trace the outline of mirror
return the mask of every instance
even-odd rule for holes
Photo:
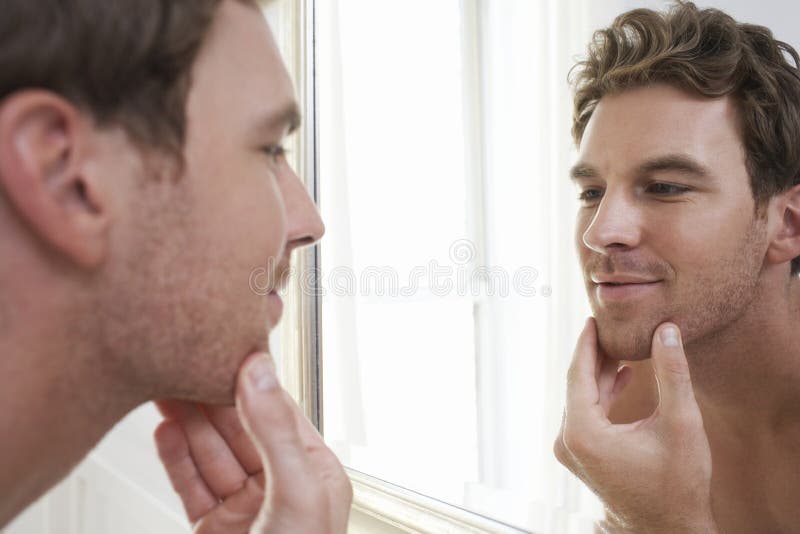
[[[347,467],[526,530],[541,532],[589,531],[602,510],[596,498],[554,460],[552,449],[563,411],[566,372],[578,333],[590,312],[572,241],[577,197],[567,173],[576,155],[570,136],[572,100],[566,76],[596,29],[607,26],[616,15],[634,7],[664,8],[666,1],[453,0],[326,0],[315,5],[319,203],[328,229],[320,249],[319,293],[322,302],[319,325],[324,387],[322,399],[325,438]],[[781,38],[793,44],[800,40],[783,3],[721,0],[713,4],[741,20],[767,25]]]

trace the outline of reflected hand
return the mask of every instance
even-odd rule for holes
[[[237,382],[236,407],[219,407],[174,400],[156,401],[165,419],[154,432],[160,458],[175,490],[179,495],[196,534],[237,533],[281,533],[285,532],[338,534],[346,531],[352,496],[350,481],[338,460],[287,393],[278,384],[270,355],[258,354],[249,357],[240,370]],[[266,374],[256,374],[257,369],[265,370]]]
[[[716,532],[711,509],[710,489],[712,466],[710,449],[701,414],[693,392],[688,366],[677,326],[667,323],[660,325],[654,334],[651,353],[659,390],[659,403],[651,417],[628,424],[612,424],[608,417],[609,409],[630,379],[630,368],[617,369],[617,362],[605,356],[598,348],[595,321],[590,318],[579,338],[568,376],[566,407],[560,433],[554,445],[554,452],[559,461],[580,478],[603,500],[607,519],[601,526],[608,532]],[[675,329],[674,343],[665,342],[664,334],[671,327]]]

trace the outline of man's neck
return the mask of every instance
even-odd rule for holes
[[[800,381],[800,329],[797,324],[800,317],[800,281],[795,280],[783,289],[770,291],[763,287],[742,317],[714,338],[687,347],[695,393],[702,410],[709,435],[740,436],[744,439],[785,441],[784,436],[800,436],[800,391],[796,386]]]
[[[18,329],[0,337],[0,406],[0,435],[5,436],[0,442],[0,529],[24,508],[64,477],[75,467],[113,425],[138,404],[134,397],[120,390],[120,381],[115,379],[113,371],[99,357],[94,360],[86,347],[76,346],[75,335],[68,335],[40,317],[35,323],[40,329]]]
[[[796,451],[800,445],[800,392],[796,386],[800,381],[800,329],[797,325],[800,314],[800,282],[794,280],[784,291],[760,289],[758,298],[730,328],[704,343],[687,346],[695,394],[700,407],[713,458],[712,498],[720,530],[725,532],[788,531],[800,520],[794,496],[800,484]]]

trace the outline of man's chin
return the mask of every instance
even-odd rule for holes
[[[205,381],[197,385],[193,390],[180,395],[179,398],[189,401],[214,406],[229,406],[235,404],[235,397],[236,375],[225,377],[219,376],[212,382]]]
[[[651,341],[654,329],[650,330],[640,325],[604,325],[601,319],[597,321],[598,332],[598,342],[600,350],[608,357],[615,360],[640,361],[651,357]]]
[[[263,347],[268,347],[268,343],[264,344],[257,343],[251,346],[256,348],[246,350],[238,349],[236,357],[219,358],[216,365],[208,367],[202,372],[199,365],[196,370],[202,374],[197,375],[198,381],[193,393],[194,401],[209,405],[220,406],[229,406],[235,404],[237,382],[242,365],[249,355],[255,352],[263,351]]]

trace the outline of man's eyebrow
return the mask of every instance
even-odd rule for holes
[[[288,134],[294,133],[300,126],[302,121],[302,116],[297,103],[292,101],[292,104],[288,107],[283,119],[285,124],[288,124]]]
[[[594,178],[598,176],[597,171],[590,165],[583,163],[579,162],[572,166],[570,170],[570,178],[574,181],[583,178]]]
[[[710,169],[688,156],[681,154],[667,154],[667,155],[656,157],[648,160],[640,164],[637,168],[637,175],[645,175],[660,172],[675,172],[688,175],[692,175],[698,178],[705,178],[711,175]]]
[[[294,132],[300,127],[302,120],[298,104],[293,101],[285,105],[276,112],[270,113],[258,122],[259,128],[269,131],[283,130],[288,127],[288,135]]]
[[[659,156],[645,161],[636,167],[636,174],[639,176],[661,172],[675,172],[687,175],[692,175],[698,178],[706,178],[710,176],[711,172],[708,168],[687,155],[679,154],[666,154],[668,155]],[[580,162],[571,167],[570,176],[573,181],[582,179],[597,178],[599,175],[595,168],[588,164]]]

